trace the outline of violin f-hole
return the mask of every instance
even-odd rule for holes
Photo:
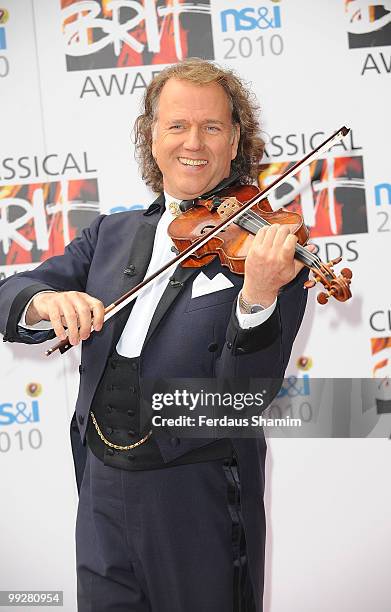
[[[215,225],[207,225],[203,227],[200,232],[201,235],[208,232],[209,231],[215,228]]]

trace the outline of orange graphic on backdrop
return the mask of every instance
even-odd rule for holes
[[[371,347],[372,355],[375,355],[380,352],[386,349],[391,349],[391,337],[385,337],[381,338],[371,338]],[[376,376],[377,371],[388,366],[389,362],[389,358],[384,358],[376,363],[373,368],[373,376]]]
[[[354,157],[331,157],[314,161],[271,194],[269,201],[274,209],[284,206],[302,215],[306,224],[310,230],[311,239],[321,236],[330,236],[351,233],[361,233],[367,231],[367,221],[362,156]],[[281,175],[292,166],[294,162],[274,162],[260,166],[258,182],[261,189],[267,187],[276,177]]]
[[[88,226],[99,213],[98,189],[96,179],[68,180],[9,186],[0,186],[0,217],[2,230],[0,241],[0,265],[28,264],[41,262],[52,256],[62,254],[65,246],[79,234],[84,227]]]
[[[210,0],[135,0],[131,3],[119,2],[112,3],[105,0],[92,0],[87,4],[77,0],[61,0],[63,12],[63,33],[67,59],[68,70],[87,70],[99,68],[138,66],[175,63],[190,56],[214,59],[213,42],[210,11]]]

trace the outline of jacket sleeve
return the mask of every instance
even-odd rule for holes
[[[270,382],[268,404],[280,388],[290,356],[293,344],[303,318],[307,299],[307,290],[302,286],[308,277],[308,269],[303,269],[291,282],[282,288],[277,300],[277,305],[272,315],[262,324],[253,328],[245,329],[240,328],[236,315],[236,301],[235,301],[227,331],[225,344],[221,354],[216,363],[216,378],[233,379],[244,381],[253,378],[261,378]]]
[[[40,331],[22,330],[18,325],[22,313],[27,303],[37,292],[50,290],[59,291],[84,291],[99,232],[100,224],[106,215],[100,215],[94,221],[89,228],[85,229],[80,236],[76,238],[66,247],[63,255],[50,258],[32,271],[24,272],[8,278],[0,283],[0,330],[4,337],[3,341],[16,342],[21,342],[29,344],[43,342],[54,337],[54,331]]]

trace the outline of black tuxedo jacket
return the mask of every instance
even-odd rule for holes
[[[200,269],[177,267],[156,309],[140,357],[140,378],[149,380],[180,377],[193,378],[213,378],[217,377],[282,379],[289,359],[293,342],[301,322],[306,302],[306,291],[303,287],[304,272],[282,290],[278,298],[278,304],[272,316],[261,325],[245,331],[239,327],[235,313],[237,295],[242,285],[243,277],[233,274],[216,260],[201,270],[211,279],[221,271],[231,281],[232,287],[191,299],[191,282],[200,273]],[[100,216],[65,249],[64,255],[51,258],[32,271],[16,275],[2,282],[0,288],[0,329],[4,335],[4,341],[31,343],[43,342],[54,337],[53,331],[21,334],[18,322],[25,305],[34,294],[42,290],[85,291],[108,305],[143,279],[151,256],[156,227],[164,206],[164,197],[160,196],[147,211],[136,211]],[[82,440],[84,441],[89,409],[108,357],[119,339],[132,307],[132,303],[107,323],[101,332],[93,334],[82,346],[80,390],[76,406],[76,413]],[[190,440],[181,449],[161,441],[161,449],[166,462],[189,450]]]
[[[221,272],[231,280],[232,287],[191,299],[191,285],[200,269],[178,268],[173,275],[175,281],[169,283],[156,309],[140,357],[140,383],[142,392],[144,380],[171,378],[270,378],[282,381],[289,358],[293,342],[301,323],[306,303],[306,290],[302,288],[306,274],[305,270],[280,292],[275,311],[265,323],[248,330],[240,329],[235,313],[237,296],[244,278],[234,274],[216,260],[201,270],[210,278]],[[19,274],[2,282],[0,288],[0,328],[7,342],[37,343],[54,338],[53,332],[20,333],[18,322],[28,300],[37,292],[47,290],[87,292],[107,305],[143,279],[151,256],[156,227],[164,206],[164,197],[160,196],[147,211],[134,211],[97,217],[90,227],[68,245],[63,255],[51,258],[32,271]],[[90,406],[108,357],[116,345],[132,308],[131,304],[83,343],[80,370],[80,385],[76,408],[76,416],[81,438],[84,442]],[[264,462],[266,446],[263,439],[236,439],[234,444],[242,472],[243,494],[243,512],[255,543],[264,540],[264,531],[260,526],[260,505],[264,484]],[[169,461],[211,440],[183,438],[173,444],[171,435],[161,432],[156,439],[164,460]],[[259,558],[259,549],[248,541],[249,555]],[[253,575],[253,580],[258,581],[262,577]]]

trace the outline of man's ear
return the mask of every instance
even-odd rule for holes
[[[234,124],[233,129],[232,147],[231,160],[233,160],[236,158],[240,136],[240,127],[238,123]]]

